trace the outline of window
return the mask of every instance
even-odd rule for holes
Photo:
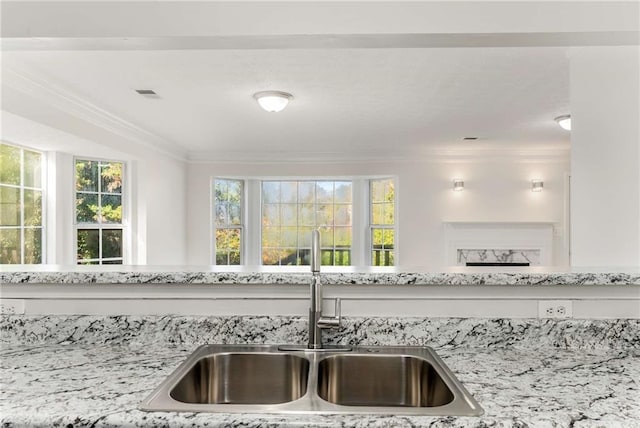
[[[243,217],[242,213],[243,203],[243,181],[231,179],[216,179],[214,185],[215,239],[214,243],[215,265],[239,265],[242,263]]]
[[[42,154],[38,152],[3,143],[0,143],[0,264],[39,264],[43,262],[43,217]]]
[[[395,237],[395,182],[393,178],[350,177],[329,179],[300,178],[282,179],[241,179],[215,178],[212,182],[212,262],[217,265],[242,265],[297,266],[310,264],[311,237],[313,229],[320,229],[321,263],[326,266],[348,266],[357,265],[392,266],[396,263],[397,245]]]
[[[124,231],[123,220],[123,174],[124,164],[120,162],[95,160],[75,159],[75,199],[76,203],[75,220],[77,264],[122,264],[124,259],[123,248]]]
[[[310,265],[310,253],[312,229],[319,228],[321,236],[321,259],[323,265],[350,265],[352,245],[352,181],[262,181],[261,191],[262,197],[261,211],[262,227],[261,244],[263,265]]]
[[[394,244],[395,240],[395,188],[393,179],[377,179],[375,180],[370,180],[370,199],[371,265],[376,266],[393,266],[395,262]]]

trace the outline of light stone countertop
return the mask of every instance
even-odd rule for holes
[[[640,351],[585,351],[546,349],[531,350],[461,348],[438,350],[439,354],[485,410],[482,417],[434,417],[331,415],[324,416],[310,415],[219,414],[162,412],[147,413],[137,409],[138,404],[193,350],[176,347],[155,346],[69,345],[47,345],[34,347],[4,347],[0,352],[2,379],[0,423],[5,427],[154,427],[159,426],[182,427],[493,427],[583,427],[632,428],[640,426],[640,368],[638,362]]]
[[[147,266],[102,266],[98,269],[94,266],[60,266],[54,265],[32,266],[5,266],[0,266],[0,284],[8,286],[23,284],[75,284],[79,285],[102,284],[183,284],[228,285],[232,284],[271,285],[308,285],[310,274],[307,267],[292,267],[284,271],[266,267],[231,267],[165,266],[161,267]],[[541,267],[515,268],[451,268],[437,272],[429,272],[420,268],[332,268],[323,269],[322,280],[324,284],[333,285],[444,285],[463,286],[502,285],[525,286],[564,285],[640,285],[640,268],[623,269],[568,269]]]
[[[356,415],[289,415],[144,412],[137,409],[138,404],[201,343],[301,343],[304,339],[305,319],[301,317],[179,317],[13,316],[0,318],[2,345],[0,352],[0,423],[4,427],[157,427],[381,427],[577,427],[640,428],[640,320],[570,320],[566,321],[457,319],[348,319],[344,332],[328,337],[328,341],[366,345],[395,344],[431,345],[486,411],[482,417],[427,417]]]

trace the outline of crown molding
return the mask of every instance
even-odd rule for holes
[[[524,163],[565,163],[570,161],[570,147],[542,148],[521,148],[517,149],[492,147],[494,148],[457,149],[434,148],[421,150],[417,152],[397,153],[368,153],[364,154],[337,152],[317,152],[313,153],[297,152],[253,152],[249,153],[238,151],[190,151],[187,155],[187,161],[194,164],[211,163],[231,164],[235,163],[264,164],[300,163],[311,164],[334,163],[356,163],[423,162],[446,163],[471,163],[505,161]]]
[[[20,69],[3,65],[2,80],[2,85],[13,89],[34,98],[38,101],[55,108],[65,113],[119,136],[146,149],[150,149],[178,160],[187,161],[187,151],[170,141],[132,123],[116,115],[81,97],[49,79],[42,76],[31,70]]]
[[[259,35],[207,36],[142,37],[13,37],[2,39],[2,47],[3,51],[98,50],[128,51],[133,50],[223,50],[229,49],[242,50],[283,49],[382,49],[437,48],[550,47],[630,46],[638,46],[640,31],[600,31],[598,32],[537,32],[521,33],[511,32],[489,33],[407,34],[403,33],[381,34],[313,34]]]

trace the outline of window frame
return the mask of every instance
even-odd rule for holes
[[[352,181],[352,230],[351,267],[372,267],[370,205],[370,180],[393,179],[395,187],[394,238],[394,255],[395,265],[399,265],[398,213],[399,209],[397,176],[388,175],[344,176],[323,176],[319,175],[299,176],[244,176],[220,175],[211,177],[210,184],[211,188],[210,197],[210,261],[215,266],[215,220],[214,191],[215,179],[231,179],[243,181],[243,237],[241,244],[241,266],[255,266],[266,267],[280,271],[299,270],[301,266],[262,265],[262,196],[261,185],[262,181]],[[329,268],[338,268],[335,266],[325,266]]]
[[[393,176],[382,176],[378,177],[372,177],[368,179],[368,211],[367,246],[368,250],[367,254],[368,260],[367,266],[378,267],[372,263],[374,252],[372,238],[374,229],[384,229],[393,230],[394,241],[393,246],[394,264],[386,267],[398,266],[399,255],[398,234],[397,222],[398,217],[397,178]],[[373,200],[372,189],[374,181],[381,181],[383,180],[389,180],[393,182],[394,188],[394,222],[392,225],[378,224],[373,224]]]
[[[130,213],[130,208],[128,174],[129,165],[127,161],[122,160],[80,156],[73,156],[71,165],[73,173],[71,207],[72,218],[73,263],[77,265],[87,264],[94,265],[96,263],[81,263],[81,261],[94,262],[98,261],[97,265],[105,265],[104,261],[122,261],[122,265],[131,264],[131,250],[130,223],[129,219]],[[77,160],[104,163],[122,163],[122,184],[120,193],[122,208],[122,218],[121,223],[78,223],[77,218],[77,181],[76,164]],[[99,230],[99,241],[98,243],[99,257],[90,259],[78,259],[78,229]],[[122,230],[122,257],[102,257],[102,230]],[[96,193],[99,197],[104,193],[100,191],[101,189],[101,181],[99,178],[98,183],[98,192]],[[105,263],[107,265],[116,263]]]
[[[247,259],[245,248],[247,247],[246,243],[247,237],[247,228],[245,226],[247,219],[247,186],[248,180],[244,178],[225,176],[215,176],[210,181],[210,201],[209,205],[210,211],[210,237],[209,241],[210,249],[210,261],[212,266],[244,266]],[[216,222],[216,209],[215,186],[217,180],[239,181],[241,185],[240,218],[240,226],[231,226],[227,225],[219,227]],[[241,234],[240,243],[240,265],[221,264],[217,264],[216,255],[217,251],[216,242],[216,229],[239,229]]]
[[[2,184],[5,187],[19,189],[20,212],[20,225],[16,226],[2,226],[3,229],[20,229],[20,264],[24,266],[25,256],[25,239],[25,228],[34,229],[40,228],[41,237],[40,242],[41,246],[40,251],[40,263],[29,263],[34,265],[41,264],[46,264],[48,259],[47,244],[47,234],[48,230],[47,223],[47,161],[46,152],[4,140],[0,140],[1,144],[17,148],[20,150],[20,185]],[[24,197],[25,190],[37,190],[41,192],[41,226],[25,226]],[[24,183],[25,174],[24,167],[24,150],[40,154],[40,188],[25,186]]]
[[[351,244],[349,247],[349,258],[351,262],[349,265],[322,265],[327,267],[346,266],[354,266],[354,236],[355,232],[354,205],[355,192],[354,187],[357,179],[354,177],[327,177],[305,176],[303,177],[286,177],[288,178],[272,177],[262,178],[257,180],[260,194],[258,212],[260,220],[259,225],[259,251],[260,255],[259,262],[259,266],[265,266],[283,268],[290,268],[298,266],[308,266],[306,265],[264,265],[262,257],[262,235],[263,227],[262,222],[263,210],[265,203],[263,199],[263,184],[266,182],[294,182],[298,183],[305,182],[313,182],[316,186],[320,182],[326,182],[334,184],[338,182],[349,182],[351,186],[351,203],[345,203],[332,201],[330,204],[335,208],[336,205],[350,205],[352,210],[351,217]],[[335,254],[336,251],[340,251],[340,248],[336,246],[335,243],[330,247],[325,247],[321,246],[321,251],[331,251]],[[329,227],[334,228],[334,234],[336,227],[345,227],[345,225],[336,225],[334,220],[333,225]],[[314,195],[314,200],[313,205],[329,205],[327,204],[318,203]],[[299,251],[302,249],[308,249],[305,247],[295,247]],[[296,201],[295,205],[297,207],[302,204]],[[274,248],[292,248],[290,247],[271,247]],[[296,228],[309,226],[302,226],[298,224]],[[281,205],[285,203],[280,202],[276,205]],[[323,226],[314,226],[318,228]]]

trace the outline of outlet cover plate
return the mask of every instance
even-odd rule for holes
[[[25,301],[22,299],[0,299],[0,314],[5,315],[16,315],[25,313]]]
[[[560,318],[564,319],[573,317],[573,309],[571,300],[539,300],[538,303],[538,318]]]

